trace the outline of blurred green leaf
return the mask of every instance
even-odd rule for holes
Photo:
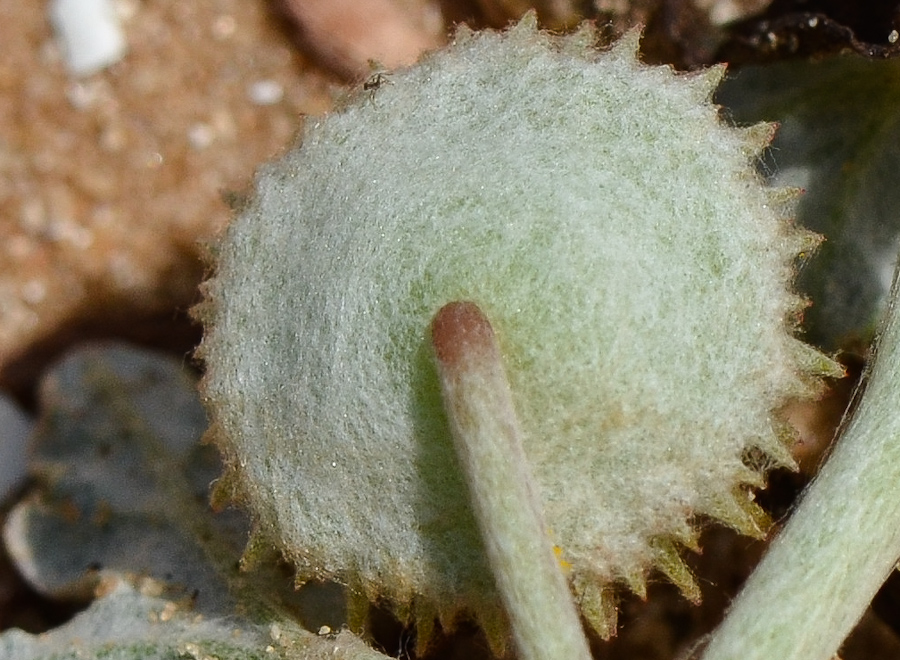
[[[80,350],[53,369],[41,383],[41,413],[31,452],[30,471],[41,487],[39,494],[12,509],[3,536],[19,569],[36,589],[50,597],[88,598],[101,571],[115,571],[151,577],[183,588],[186,595],[194,592],[198,611],[222,612],[234,607],[225,573],[216,568],[237,562],[247,535],[247,524],[235,510],[213,517],[206,504],[208,485],[220,473],[216,449],[197,443],[206,425],[205,415],[195,393],[193,381],[180,366],[158,356],[124,348]]]
[[[290,575],[279,570],[275,560],[248,573],[237,568],[250,526],[237,510],[214,514],[207,505],[209,484],[222,472],[216,449],[197,442],[207,423],[191,375],[176,361],[127,347],[91,347],[75,352],[48,373],[42,383],[40,412],[29,469],[38,486],[35,493],[12,509],[2,534],[8,551],[19,570],[36,589],[52,599],[95,599],[90,607],[64,626],[38,636],[14,630],[0,635],[0,660],[207,658],[279,658],[303,660],[320,657],[385,658],[348,632],[321,637],[307,631],[326,624],[338,630],[345,617],[342,591],[338,587],[315,585],[295,593]]]
[[[387,660],[385,656],[369,648],[358,638],[346,631],[334,635],[318,636],[306,632],[289,623],[253,624],[236,616],[213,618],[204,617],[185,605],[139,591],[122,579],[108,578],[104,583],[107,593],[65,625],[41,635],[32,635],[13,629],[0,636],[0,658],[7,660],[355,660]]]
[[[806,190],[797,210],[799,223],[826,236],[826,243],[802,271],[798,286],[814,303],[804,317],[809,340],[829,350],[870,341],[891,285],[900,234],[900,60],[869,60],[856,55],[841,55],[814,62],[795,61],[741,69],[722,84],[716,98],[738,124],[777,120],[780,126],[762,169],[778,185],[798,186]]]
[[[43,635],[31,635],[17,630],[9,631],[0,636],[0,658],[12,660],[83,660],[88,658],[132,660],[173,660],[177,658],[216,658],[220,660],[257,660],[285,657],[276,651],[275,641],[264,627],[240,624],[232,620],[206,619],[168,600],[140,593],[125,582],[113,580],[110,585],[111,591],[65,625]]]

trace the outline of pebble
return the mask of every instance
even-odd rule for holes
[[[117,62],[124,56],[126,49],[126,41],[113,0],[54,0],[50,6],[50,18],[62,46],[67,67],[72,74],[79,77],[92,75]]]

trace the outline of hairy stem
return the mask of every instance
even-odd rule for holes
[[[897,562],[900,551],[900,314],[897,309],[898,287],[895,281],[890,310],[879,341],[877,353],[858,409],[845,428],[833,454],[804,496],[791,518],[745,586],[720,628],[715,632],[702,660],[771,660],[827,660],[835,654]]]
[[[433,319],[432,339],[445,409],[491,566],[505,607],[511,621],[515,643],[523,660],[586,660],[590,658],[588,646],[566,579],[554,552],[524,452],[508,381],[504,371],[498,346],[490,323],[474,303],[454,302],[443,307]]]

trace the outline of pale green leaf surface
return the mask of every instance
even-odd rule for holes
[[[869,341],[889,291],[898,248],[900,229],[900,188],[896,185],[900,156],[900,60],[874,61],[851,55],[833,57],[817,62],[785,62],[769,66],[743,68],[720,85],[716,99],[739,124],[776,120],[780,126],[763,167],[776,185],[797,186],[806,190],[797,211],[799,223],[825,236],[826,242],[801,274],[798,285],[814,303],[804,316],[811,340],[831,351],[858,340]]]
[[[341,660],[387,660],[385,656],[371,649],[346,630],[336,635],[316,636],[288,623],[254,624],[235,616],[207,618],[164,599],[143,594],[123,581],[111,578],[110,592],[62,627],[40,635],[31,635],[16,629],[0,635],[0,660]]]
[[[91,658],[98,660],[174,660],[179,657],[196,659],[214,657],[220,660],[254,660],[285,657],[276,651],[269,631],[262,626],[255,626],[230,620],[207,620],[191,612],[173,610],[169,602],[163,599],[143,595],[121,581],[110,594],[94,602],[90,608],[56,630],[42,635],[31,635],[18,630],[9,631],[0,636],[0,657],[4,660],[84,660]]]

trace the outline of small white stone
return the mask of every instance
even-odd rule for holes
[[[139,4],[139,0],[115,0],[115,5],[116,13],[121,20],[126,23],[136,16],[140,7]]]
[[[268,79],[254,82],[248,88],[248,95],[252,102],[257,105],[272,105],[281,101],[284,95],[284,90],[282,85],[274,80]]]
[[[46,298],[47,288],[45,284],[41,280],[33,279],[22,285],[20,290],[23,300],[30,305],[36,305],[41,303]]]
[[[900,34],[897,30],[893,30],[888,34],[888,39],[889,43],[894,44],[900,39]]]
[[[208,124],[203,122],[199,122],[189,127],[187,136],[190,144],[195,150],[201,150],[211,145],[215,138],[215,130]]]
[[[62,46],[68,70],[75,76],[87,76],[95,73],[120,60],[126,51],[126,42],[115,7],[112,0],[53,0],[50,10],[50,17]]]
[[[78,110],[85,110],[93,105],[97,101],[99,88],[95,85],[87,84],[80,81],[76,81],[66,87],[66,96],[71,105]]]
[[[213,36],[218,40],[225,40],[233,36],[236,29],[236,22],[233,16],[226,14],[224,14],[217,17],[213,23],[212,30]]]

